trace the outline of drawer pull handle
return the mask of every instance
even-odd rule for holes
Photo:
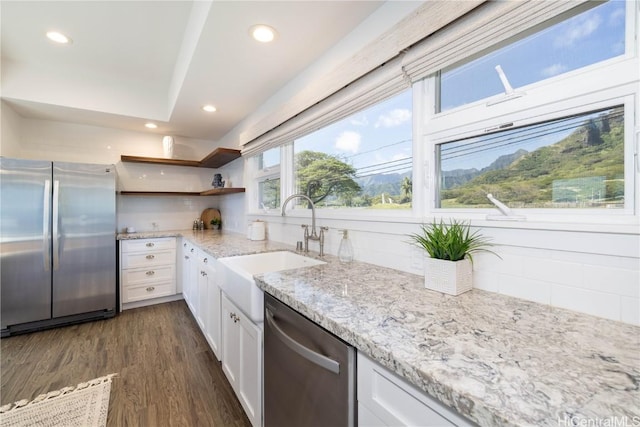
[[[193,247],[190,251],[192,254],[194,252],[194,248]]]
[[[155,289],[155,287],[147,287],[146,290],[148,292],[153,292]]]
[[[189,258],[190,257],[185,255],[184,258],[188,260]]]
[[[145,244],[147,245],[145,246],[149,247],[153,247],[154,245],[154,243],[150,242]]]
[[[184,242],[183,247],[187,247],[187,244],[185,243]]]
[[[203,261],[205,264],[209,261],[208,260],[207,258],[204,258]]]
[[[146,274],[147,276],[151,276],[155,274],[155,272],[153,271],[147,271]]]
[[[147,254],[146,259],[151,260],[155,258],[155,256],[153,255],[148,255]]]

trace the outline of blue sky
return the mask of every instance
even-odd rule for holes
[[[625,13],[625,1],[612,0],[494,52],[444,73],[442,77],[442,111],[504,92],[504,88],[495,69],[496,64],[501,66],[513,88],[519,87],[620,55],[624,53]]]
[[[378,172],[403,171],[411,168],[412,146],[412,99],[411,88],[402,93],[295,141],[294,147],[296,152],[307,150],[320,151],[340,157],[357,168],[362,168],[359,174],[366,174]],[[376,164],[387,163],[378,167],[365,168]]]

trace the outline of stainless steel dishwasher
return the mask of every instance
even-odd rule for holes
[[[264,427],[308,426],[329,427],[356,426],[355,361],[355,349],[270,295],[265,293],[264,370]]]

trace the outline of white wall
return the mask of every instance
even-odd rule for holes
[[[192,192],[210,189],[214,174],[220,172],[214,169],[127,163],[120,162],[120,155],[129,155],[153,157],[162,157],[162,135],[61,122],[21,118],[5,104],[2,111],[2,154],[11,157],[85,163],[116,164],[118,191],[179,191]],[[128,226],[135,227],[138,231],[169,230],[190,228],[194,219],[198,218],[205,208],[218,208],[219,197],[180,196],[137,196],[117,195],[117,226],[119,232]],[[206,141],[175,137],[174,157],[198,160],[204,157],[215,147],[211,141]]]
[[[0,156],[11,157],[19,157],[20,149],[20,139],[21,141],[20,131],[22,119],[18,114],[3,101],[0,104]]]

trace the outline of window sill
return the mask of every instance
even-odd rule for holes
[[[510,220],[485,220],[486,213],[463,214],[459,213],[453,214],[444,212],[420,218],[407,214],[406,216],[364,215],[354,212],[349,215],[342,213],[316,211],[316,219],[320,221],[338,221],[374,224],[378,223],[419,224],[431,222],[434,218],[438,221],[441,217],[446,223],[450,219],[455,219],[461,221],[470,221],[472,226],[483,228],[569,232],[578,232],[608,234],[640,235],[640,225],[636,217],[620,219],[616,223],[612,223],[610,218],[602,218],[587,222],[585,218],[580,223],[576,217],[560,220],[556,218],[547,220],[540,219]],[[248,216],[258,218],[282,218],[280,211],[275,209],[268,212],[250,212]],[[301,210],[297,212],[287,211],[286,217],[298,219],[310,219],[310,213]]]

